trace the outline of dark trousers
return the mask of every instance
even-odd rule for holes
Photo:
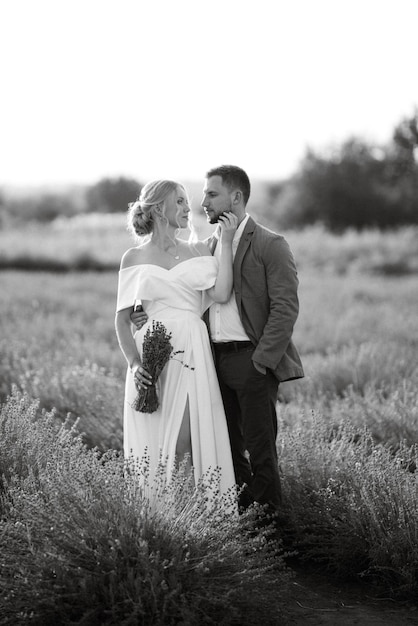
[[[251,358],[255,348],[245,342],[231,342],[227,344],[214,344],[216,367],[228,425],[236,481],[241,487],[245,482],[248,487],[244,489],[239,503],[246,508],[253,501],[278,508],[281,502],[281,491],[276,444],[277,428],[277,417],[275,407],[277,399],[278,382],[270,370],[264,375],[256,370]]]

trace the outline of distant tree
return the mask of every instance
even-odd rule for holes
[[[135,180],[121,177],[116,179],[109,178],[105,178],[101,180],[96,184],[87,189],[86,195],[87,211],[92,212],[113,212],[126,211],[129,203],[134,201],[138,196],[142,186]]]
[[[5,228],[6,224],[8,218],[6,204],[4,195],[1,189],[0,190],[0,229]]]
[[[400,203],[402,204],[403,212],[410,222],[416,222],[418,210],[418,108],[413,116],[403,119],[394,129],[392,141],[388,148],[388,156],[387,154],[389,178],[392,185],[392,189],[398,193]]]
[[[403,177],[412,175],[416,175],[418,144],[418,108],[410,118],[404,118],[395,128],[393,134],[392,149],[391,151],[393,160],[396,165],[395,174],[399,177]]]
[[[7,216],[7,220],[9,224],[15,224],[34,221],[43,222],[49,222],[60,216],[71,217],[80,211],[70,194],[48,193],[43,193],[38,195],[33,195],[26,197],[13,198],[5,199],[5,212]]]
[[[37,198],[33,204],[33,209],[32,209],[34,218],[42,222],[47,222],[61,216],[68,217],[75,215],[77,211],[71,198],[65,194],[57,194],[47,193],[49,194],[44,194]]]
[[[405,119],[395,128],[392,141],[388,146],[380,147],[373,146],[358,138],[350,138],[340,146],[321,154],[308,150],[299,170],[289,181],[270,187],[270,199],[277,222],[281,227],[299,227],[319,222],[333,231],[341,231],[349,227],[360,229],[368,227],[389,228],[412,223],[418,223],[418,166],[416,160],[418,141],[418,114],[409,119]]]

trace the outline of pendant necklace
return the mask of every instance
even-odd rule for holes
[[[174,248],[175,252],[174,254],[167,249],[161,247],[157,245],[158,248],[163,251],[167,253],[171,256],[176,260],[180,260],[180,256],[178,252],[177,245],[176,241],[170,238],[170,242],[171,241]]]
[[[176,260],[179,260],[180,258],[180,257],[177,250],[177,245],[175,245],[176,254],[171,253],[168,249],[166,250],[165,251]]]
[[[167,248],[167,252],[176,260],[179,260],[180,258],[180,257],[178,253],[178,249],[176,240],[170,240],[173,241],[173,244],[175,252],[173,255]]]

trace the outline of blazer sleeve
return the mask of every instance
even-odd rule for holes
[[[285,352],[292,337],[294,325],[297,319],[299,310],[299,304],[297,292],[298,284],[297,271],[293,255],[287,242],[283,237],[279,236],[269,239],[264,248],[263,257],[269,302],[269,313],[264,329],[253,355],[253,360],[273,370],[277,367]]]

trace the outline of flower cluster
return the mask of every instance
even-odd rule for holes
[[[152,324],[152,328],[148,328],[144,336],[143,347],[142,362],[143,366],[152,377],[152,385],[139,389],[137,396],[132,406],[134,410],[144,413],[152,413],[156,411],[159,405],[156,389],[156,382],[164,367],[170,358],[173,352],[173,347],[170,340],[172,336],[161,322],[153,320]]]

